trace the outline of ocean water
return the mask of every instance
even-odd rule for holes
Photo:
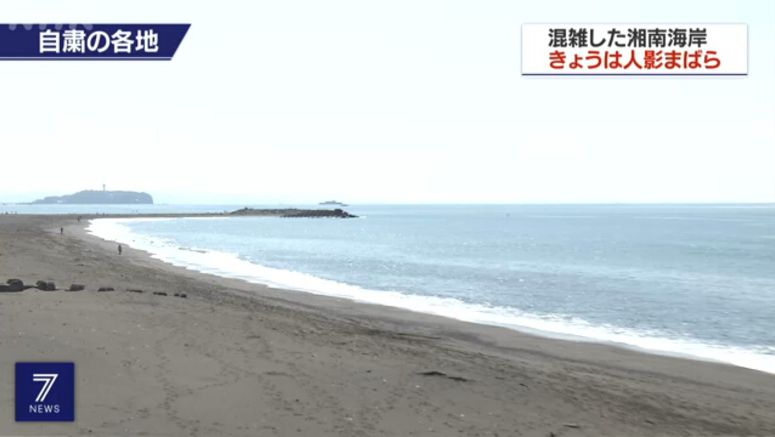
[[[150,252],[155,258],[192,269],[300,291],[386,305],[573,340],[611,343],[657,353],[695,357],[775,373],[775,205],[620,205],[516,206],[367,206],[346,208],[362,218],[349,220],[260,218],[98,219],[91,222],[89,231],[98,236]]]

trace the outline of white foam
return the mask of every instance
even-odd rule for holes
[[[556,315],[539,315],[526,313],[515,308],[468,303],[452,298],[418,295],[393,291],[371,290],[298,272],[266,267],[242,259],[236,254],[192,247],[182,248],[174,241],[135,233],[125,224],[134,221],[171,220],[172,219],[97,219],[91,221],[87,231],[100,238],[121,243],[149,253],[152,257],[174,265],[201,272],[287,289],[347,299],[354,301],[389,306],[476,323],[505,327],[520,331],[552,337],[572,340],[608,343],[649,352],[726,363],[775,374],[775,346],[739,347],[708,343],[690,339],[669,338],[662,333],[636,330],[607,325],[594,325],[575,317]]]

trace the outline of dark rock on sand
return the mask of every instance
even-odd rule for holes
[[[153,295],[163,296],[167,296],[168,294],[165,292],[153,292]]]
[[[114,291],[114,288],[112,287],[101,287],[96,291],[101,292],[105,292]]]
[[[44,291],[54,291],[56,290],[56,286],[54,282],[50,282],[40,280],[36,282],[36,286],[39,290]]]
[[[435,370],[420,372],[419,375],[424,376],[434,376],[446,378],[454,381],[463,382],[468,382],[469,379],[461,376],[457,376],[449,375],[443,372]]]
[[[138,293],[143,293],[144,291],[140,289],[135,289],[130,288],[126,289],[127,292]]]
[[[0,284],[0,293],[5,292],[17,292],[19,291],[12,290],[10,286],[5,284]]]
[[[8,290],[6,291],[15,292],[23,291],[25,288],[23,281],[18,279],[9,279],[7,282],[7,286]]]
[[[66,290],[72,292],[78,291],[81,291],[85,289],[85,286],[81,284],[71,284],[71,286]]]

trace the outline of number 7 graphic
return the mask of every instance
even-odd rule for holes
[[[45,382],[34,402],[44,402],[48,395],[58,376],[59,375],[54,373],[50,374],[37,373],[33,375],[33,382]]]

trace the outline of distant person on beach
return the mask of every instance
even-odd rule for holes
[[[122,246],[123,245],[119,244],[117,250],[118,250],[118,254],[121,255],[123,250]]]
[[[63,235],[63,227],[60,227],[60,235]]]

